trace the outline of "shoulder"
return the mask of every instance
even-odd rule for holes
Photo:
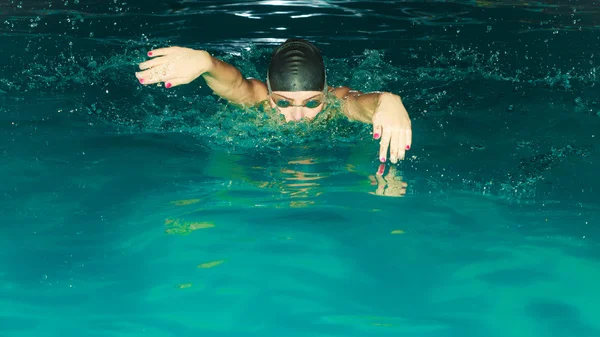
[[[335,87],[329,87],[328,91],[333,94],[337,98],[341,100],[345,100],[352,93],[358,92],[346,86]]]

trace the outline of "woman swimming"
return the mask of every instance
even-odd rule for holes
[[[380,140],[379,158],[381,162],[386,162],[389,149],[389,158],[392,163],[404,159],[406,150],[410,149],[412,141],[412,132],[410,118],[399,96],[388,92],[378,92],[364,93],[344,86],[335,88],[327,86],[325,67],[320,51],[311,42],[301,39],[289,39],[274,50],[265,82],[252,78],[245,78],[237,68],[212,56],[206,51],[180,47],[169,47],[149,51],[148,56],[154,58],[139,64],[140,71],[135,74],[142,85],[165,83],[166,88],[187,84],[202,76],[214,93],[232,103],[246,106],[269,105],[283,115],[288,122],[314,118],[325,106],[327,96],[331,94],[335,99],[341,100],[342,111],[348,119],[373,124],[373,137]]]

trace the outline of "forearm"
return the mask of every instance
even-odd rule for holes
[[[213,91],[218,96],[234,103],[243,104],[249,103],[250,104],[255,103],[252,80],[245,79],[241,73],[237,68],[230,64],[211,56],[210,68],[205,72],[202,75],[207,84]]]
[[[351,120],[356,120],[361,122],[370,124],[374,113],[379,103],[381,95],[387,93],[380,92],[364,93],[347,88],[342,98],[343,102],[342,109],[344,114]]]

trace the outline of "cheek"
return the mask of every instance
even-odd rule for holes
[[[273,104],[273,108],[275,108],[279,114],[284,116],[286,121],[289,121],[287,122],[294,120],[293,115],[291,109],[287,108],[279,108],[274,105]]]
[[[320,107],[313,109],[309,109],[305,108],[303,112],[305,116],[312,119],[313,118],[322,111],[323,107],[322,104]]]

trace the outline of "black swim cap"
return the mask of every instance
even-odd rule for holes
[[[314,45],[307,41],[302,39],[289,39],[273,51],[268,73],[268,81],[270,85],[271,91],[324,91],[326,83],[325,68],[323,60],[319,50]]]

